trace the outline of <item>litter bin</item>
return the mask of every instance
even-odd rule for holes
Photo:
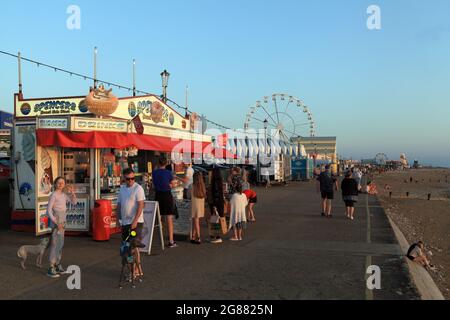
[[[112,209],[111,200],[96,200],[94,205],[93,216],[93,240],[98,241],[108,241],[110,238],[110,230]]]

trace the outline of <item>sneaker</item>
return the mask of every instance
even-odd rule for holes
[[[51,266],[48,270],[47,275],[48,277],[55,278],[60,277],[60,276],[57,272],[55,267],[53,266]]]
[[[215,239],[211,239],[210,242],[211,243],[215,244],[222,243],[222,239],[221,238],[217,238]]]
[[[56,269],[56,272],[60,274],[65,274],[66,272],[66,271],[62,266],[61,264],[58,264],[55,269]]]
[[[169,242],[168,246],[166,247],[171,248],[175,248],[179,246],[175,243],[177,242]]]

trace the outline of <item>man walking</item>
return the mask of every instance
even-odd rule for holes
[[[331,174],[329,165],[325,165],[325,171],[320,174],[317,179],[318,183],[317,184],[317,192],[320,192],[322,200],[321,202],[322,216],[326,216],[330,219],[332,217],[331,210],[331,203],[334,196],[334,188],[337,192],[338,188],[338,183],[336,178]]]
[[[171,172],[169,170],[165,169],[168,163],[167,159],[161,157],[159,160],[159,168],[152,173],[154,188],[155,186],[155,200],[158,201],[159,206],[161,215],[166,217],[167,228],[169,237],[169,241],[168,248],[173,248],[178,247],[174,240],[174,232],[173,217],[175,214],[175,209],[174,200],[172,195],[171,190],[174,185],[173,181],[174,179]]]
[[[128,168],[123,171],[123,173],[126,183],[121,186],[118,197],[117,212],[120,214],[122,230],[122,240],[126,240],[129,236],[133,240],[136,247],[144,247],[140,242],[142,230],[144,222],[143,212],[145,197],[144,189],[137,183],[135,183],[135,175],[132,169]],[[135,248],[137,255],[137,265],[140,266],[140,257],[139,250]],[[134,270],[135,276],[143,276],[142,270]],[[136,231],[136,237],[130,236],[131,231]]]

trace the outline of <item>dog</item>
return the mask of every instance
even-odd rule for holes
[[[36,264],[37,268],[42,268],[42,260],[45,251],[48,246],[50,238],[46,237],[42,239],[41,240],[39,245],[24,245],[19,248],[17,252],[18,257],[22,259],[21,263],[20,264],[23,270],[25,270],[26,269],[25,264],[28,254],[30,254],[37,255]]]
[[[137,240],[130,230],[130,233],[126,239],[126,240],[121,241],[120,252],[122,267],[119,282],[119,289],[123,289],[122,285],[123,281],[127,281],[131,282],[132,288],[135,288],[135,279],[139,282],[143,281],[142,277],[143,275],[142,271],[142,267],[140,263],[136,258],[135,252],[141,245],[137,243]],[[129,274],[127,278],[126,272]]]

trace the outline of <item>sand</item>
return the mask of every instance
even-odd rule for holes
[[[412,169],[405,171],[384,172],[380,175],[375,174],[373,178],[378,188],[379,198],[386,212],[393,220],[401,230],[410,244],[421,239],[432,253],[432,263],[437,267],[436,271],[429,272],[446,299],[450,300],[450,173],[450,169]],[[431,200],[428,201],[428,193],[431,193]],[[392,198],[388,195],[392,191]],[[409,198],[405,193],[409,191]],[[409,181],[412,176],[412,182]]]

